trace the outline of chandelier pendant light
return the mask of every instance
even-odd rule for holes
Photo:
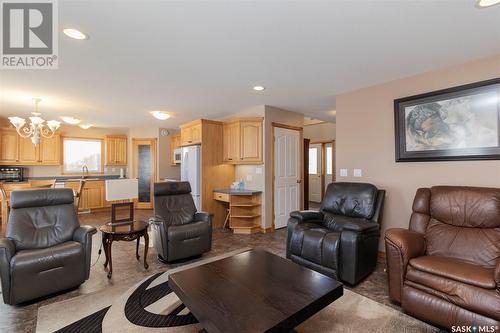
[[[60,122],[55,120],[46,121],[40,117],[42,115],[38,110],[38,106],[41,100],[38,98],[34,98],[35,106],[35,112],[32,113],[32,117],[28,117],[30,122],[29,125],[24,118],[16,117],[10,117],[8,118],[11,123],[16,129],[17,133],[23,138],[27,138],[31,137],[32,143],[36,145],[40,143],[40,138],[42,137],[49,138],[53,137],[56,131],[60,126]]]

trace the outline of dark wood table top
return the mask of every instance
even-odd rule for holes
[[[108,223],[99,227],[99,230],[104,233],[111,234],[118,234],[125,235],[145,231],[143,230],[147,229],[149,224],[145,221],[139,220],[132,220],[134,221],[120,222],[114,224]]]
[[[223,332],[287,332],[343,295],[343,287],[341,283],[326,276],[260,249],[255,249],[237,255],[171,274],[169,278],[169,285],[200,322],[207,332]]]

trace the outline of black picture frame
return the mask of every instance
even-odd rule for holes
[[[402,98],[394,100],[395,142],[395,158],[396,162],[419,162],[442,161],[492,160],[500,160],[500,78],[487,80],[431,92]],[[491,146],[487,147],[460,148],[448,149],[420,150],[407,151],[407,129],[406,108],[431,103],[436,103],[456,98],[476,95],[487,92],[497,92],[496,113],[498,143],[496,147]]]

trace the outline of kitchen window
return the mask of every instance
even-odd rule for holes
[[[103,143],[101,139],[63,138],[63,173],[81,173],[83,166],[87,166],[89,173],[103,173],[103,167],[102,159],[103,149]]]

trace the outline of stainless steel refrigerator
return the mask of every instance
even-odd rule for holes
[[[192,146],[182,147],[181,168],[181,181],[189,181],[191,188],[191,193],[197,210],[201,212],[201,145],[196,145]]]

